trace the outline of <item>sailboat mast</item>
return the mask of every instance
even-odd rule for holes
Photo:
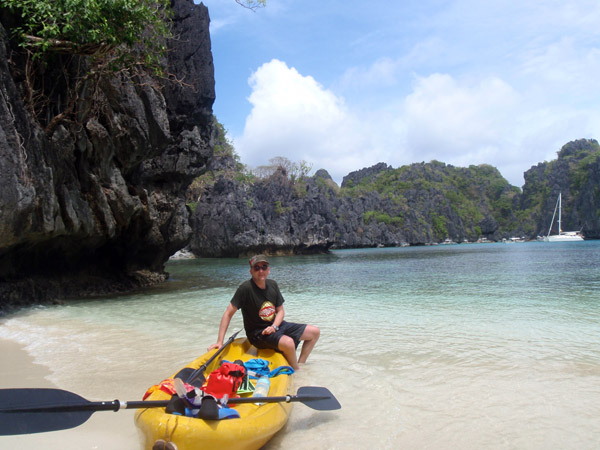
[[[553,214],[551,222],[546,239],[547,239],[550,237],[552,230],[553,225],[557,210],[559,207],[560,198],[560,194],[559,192],[559,197],[557,200]],[[560,224],[559,227],[560,229]],[[560,230],[559,233],[560,235]]]
[[[558,225],[558,233],[559,235],[562,234],[561,216],[562,206],[562,199],[561,201],[562,195],[560,191],[559,193],[559,205]]]

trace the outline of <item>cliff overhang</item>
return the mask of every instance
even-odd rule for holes
[[[76,296],[104,294],[159,282],[167,277],[164,267],[169,256],[186,245],[190,238],[189,212],[185,205],[185,191],[193,179],[204,171],[213,151],[214,71],[210,43],[208,10],[203,4],[195,5],[192,0],[174,0],[172,26],[175,39],[169,41],[165,70],[175,82],[144,75],[128,76],[123,72],[105,77],[99,81],[92,95],[81,95],[78,101],[95,112],[77,123],[65,120],[46,127],[33,115],[24,98],[26,91],[22,52],[10,38],[11,17],[3,10],[0,28],[0,309]],[[85,57],[56,59],[65,64],[47,68],[44,76],[48,83],[56,79],[55,91],[61,90],[60,75],[85,66]],[[53,99],[61,99],[60,92],[55,92]]]

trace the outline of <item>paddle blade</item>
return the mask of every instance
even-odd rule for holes
[[[323,387],[305,386],[298,389],[296,397],[298,401],[315,410],[324,411],[341,409],[341,405],[333,395],[327,388]]]
[[[85,422],[93,414],[93,410],[85,411],[55,411],[55,406],[61,408],[75,404],[81,405],[89,402],[76,394],[58,389],[0,389],[0,435],[15,435],[45,432],[73,428]]]

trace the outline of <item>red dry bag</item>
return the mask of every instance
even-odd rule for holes
[[[225,394],[231,398],[236,397],[237,390],[242,382],[246,372],[244,366],[236,363],[224,362],[219,368],[210,373],[205,384],[201,388],[204,392],[213,396],[218,399],[222,398]]]

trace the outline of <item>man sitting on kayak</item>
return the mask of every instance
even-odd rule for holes
[[[298,370],[298,363],[305,363],[320,335],[320,329],[312,325],[291,323],[283,321],[285,314],[283,305],[284,300],[276,282],[267,279],[270,272],[269,262],[266,256],[261,254],[253,257],[249,260],[251,279],[244,282],[239,286],[223,315],[220,324],[217,343],[210,345],[207,350],[222,347],[225,336],[232,317],[238,309],[242,310],[243,321],[247,337],[251,344],[258,348],[269,348],[281,351],[293,369]],[[296,350],[301,340],[303,342],[300,356],[296,358]]]

